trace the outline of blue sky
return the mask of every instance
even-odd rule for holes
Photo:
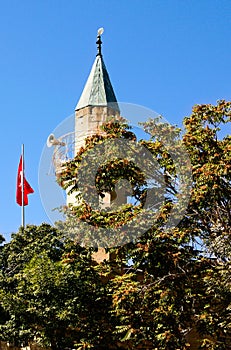
[[[215,103],[219,99],[231,100],[231,0],[204,0],[200,1],[178,0],[119,0],[115,1],[91,0],[80,1],[76,0],[17,0],[1,1],[0,2],[0,66],[1,136],[0,141],[2,153],[1,159],[0,186],[0,231],[6,238],[20,226],[20,208],[15,202],[16,175],[21,149],[21,143],[25,143],[26,176],[36,193],[29,196],[29,205],[26,209],[26,222],[35,224],[49,221],[41,202],[38,186],[38,172],[41,155],[48,135],[66,118],[71,115],[80,96],[96,54],[95,40],[98,27],[104,27],[103,42],[103,55],[118,101],[138,104],[154,110],[163,115],[171,123],[181,125],[183,117],[190,114],[192,106],[197,103]]]

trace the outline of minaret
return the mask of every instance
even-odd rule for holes
[[[97,42],[96,40],[97,50],[98,51],[89,76],[86,83],[81,96],[76,106],[75,113],[75,152],[76,154],[82,145],[83,147],[85,138],[97,132],[100,132],[100,126],[110,117],[118,117],[120,113],[119,107],[116,98],[106,67],[103,60],[101,35],[103,34],[103,27],[98,30]]]
[[[101,125],[110,117],[118,118],[120,116],[120,112],[116,97],[105,65],[103,60],[102,51],[102,45],[101,36],[104,30],[101,27],[98,31],[96,45],[97,43],[97,54],[89,75],[80,98],[76,106],[75,111],[75,156],[81,147],[85,145],[85,140],[87,137],[97,133],[101,133],[100,125]],[[111,194],[106,193],[102,205],[106,207],[111,205]],[[67,196],[67,204],[76,203],[76,194],[72,193]]]
[[[96,45],[97,43],[97,54],[81,96],[75,108],[75,155],[78,151],[85,144],[85,140],[88,136],[102,132],[99,127],[110,117],[119,117],[120,113],[119,107],[116,98],[106,67],[103,60],[102,51],[102,45],[101,36],[104,30],[101,27],[98,31]],[[92,255],[94,260],[99,263],[104,260],[110,259],[109,253],[106,253],[104,248],[98,248],[98,252]],[[102,206],[111,206],[111,194],[105,192],[104,203],[101,203]],[[72,203],[74,199],[70,196],[67,202]]]
[[[103,34],[103,28],[99,28],[96,42],[97,46],[97,54],[89,75],[80,98],[75,109],[75,150],[74,155],[76,155],[81,147],[85,145],[85,140],[87,137],[97,133],[101,133],[100,125],[101,125],[110,117],[120,117],[120,112],[116,97],[105,65],[103,60],[101,35]],[[72,193],[67,196],[67,204],[76,203],[76,194]],[[111,194],[105,194],[104,202],[103,206],[110,206],[111,202]]]

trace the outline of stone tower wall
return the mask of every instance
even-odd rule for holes
[[[119,116],[119,112],[107,106],[87,106],[75,112],[75,154],[77,154],[78,150],[85,145],[85,141],[86,137],[90,136],[96,133],[103,133],[100,126],[107,121],[110,117],[114,117],[114,118]]]

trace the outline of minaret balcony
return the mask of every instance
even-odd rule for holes
[[[64,165],[73,160],[77,154],[81,147],[85,147],[85,142],[87,138],[99,133],[94,130],[90,130],[86,131],[74,131],[66,134],[62,136],[57,139],[54,139],[52,143],[53,149],[52,162],[56,176],[60,176],[58,175],[65,170]],[[102,130],[100,133],[103,134]]]
[[[75,152],[75,139],[76,133],[74,132],[70,132],[60,137],[54,141],[53,145],[53,149],[52,162],[56,176],[59,176],[60,173],[64,171],[64,164],[66,164],[70,161],[74,159],[76,153]]]

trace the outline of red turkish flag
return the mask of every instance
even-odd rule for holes
[[[28,194],[34,193],[34,191],[25,178],[25,176],[23,176],[22,161],[22,157],[21,155],[18,169],[17,177],[16,196],[16,201],[18,205],[23,206],[21,205],[24,204],[24,206],[28,205]],[[24,178],[24,199],[23,204],[22,201],[22,178]]]

